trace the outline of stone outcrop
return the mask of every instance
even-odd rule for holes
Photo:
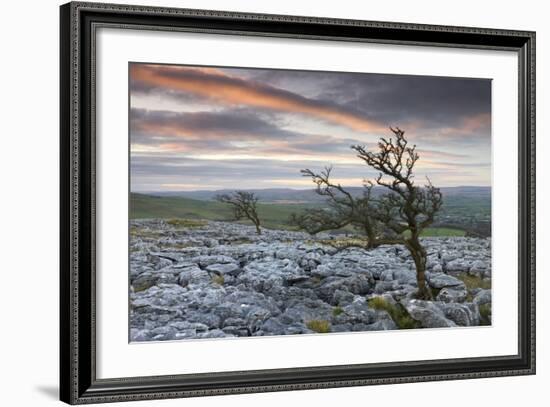
[[[314,237],[304,233],[264,229],[262,235],[255,234],[253,227],[228,222],[205,222],[204,226],[184,227],[173,226],[161,220],[134,220],[131,225],[130,263],[130,338],[133,342],[187,339],[361,331],[398,329],[399,324],[386,310],[370,306],[369,299],[379,297],[391,307],[400,307],[422,327],[431,328],[480,325],[479,307],[491,303],[491,290],[469,290],[459,277],[463,274],[489,281],[491,273],[490,240],[474,238],[427,238],[422,241],[428,251],[427,280],[434,293],[434,301],[415,300],[416,278],[414,265],[406,249],[399,246],[382,246],[368,251],[360,247],[336,248],[328,243],[335,237],[324,233]]]

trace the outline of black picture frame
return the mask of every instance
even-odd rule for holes
[[[74,2],[60,6],[60,203],[60,399],[66,403],[77,404],[290,390],[517,375],[535,374],[535,32],[320,18],[106,4]],[[95,305],[96,296],[95,279],[95,71],[94,38],[96,27],[113,26],[136,30],[167,30],[341,41],[352,41],[410,45],[513,51],[519,56],[519,168],[519,237],[518,291],[519,301],[519,350],[515,355],[424,361],[363,364],[179,375],[102,379],[96,378]]]

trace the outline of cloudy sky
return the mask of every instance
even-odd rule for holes
[[[423,183],[427,175],[436,186],[491,185],[491,80],[352,73],[205,67],[132,63],[130,67],[130,119],[131,191],[165,191],[237,188],[241,189],[285,187],[296,188],[312,188],[311,181],[300,176],[300,168],[316,170],[332,164],[334,179],[346,186],[360,186],[364,180],[377,176],[349,149],[354,143],[374,148],[379,137],[390,137],[389,126],[399,126],[412,144],[416,144],[420,157],[416,169],[416,182]]]

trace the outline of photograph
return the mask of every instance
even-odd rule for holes
[[[294,335],[325,335],[412,329],[482,329],[492,325],[492,107],[492,78],[402,75],[379,72],[347,72],[128,62],[128,152],[129,156],[128,227],[129,342],[196,340]]]
[[[49,102],[36,111],[55,123],[59,131],[58,158],[46,158],[58,167],[58,200],[45,200],[58,207],[59,251],[48,250],[59,263],[57,352],[41,352],[58,357],[59,400],[69,404],[147,401],[153,405],[210,396],[213,404],[221,397],[263,405],[335,403],[362,400],[425,404],[426,395],[454,406],[464,401],[448,394],[475,394],[476,400],[522,404],[525,392],[501,392],[519,379],[533,395],[546,377],[537,378],[536,337],[541,328],[536,293],[536,79],[537,39],[544,30],[543,18],[526,6],[494,17],[495,4],[447,10],[404,2],[398,7],[354,3],[348,7],[291,3],[230,8],[204,0],[184,5],[118,4],[75,1],[58,6],[58,47],[55,80],[39,80],[45,85],[59,85],[58,116]],[[39,171],[30,170],[31,181],[8,177],[36,197],[10,201],[36,203]],[[38,141],[44,139],[43,119],[15,121],[14,134],[29,124]],[[35,78],[36,64],[16,64],[28,80]],[[49,296],[56,290],[34,282],[29,285]],[[28,153],[28,137],[9,137],[22,143],[18,151]],[[30,229],[20,227],[22,216],[12,216],[25,237]],[[30,324],[37,333],[54,323]],[[19,263],[29,255],[11,256]]]

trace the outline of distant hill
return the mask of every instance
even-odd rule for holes
[[[233,192],[231,190],[221,190],[217,191],[193,191],[144,193],[130,193],[130,218],[134,219],[141,218],[179,218],[229,221],[233,220],[230,207],[215,200],[216,194]],[[487,187],[451,187],[441,189],[443,194],[443,207],[437,217],[430,234],[443,233],[447,235],[460,231],[471,233],[475,235],[491,236],[491,189]],[[277,189],[248,190],[257,194],[260,199],[258,210],[263,226],[270,228],[289,229],[288,219],[292,213],[299,213],[312,208],[317,208],[325,206],[325,199],[321,196],[317,195],[314,190],[299,190],[287,188],[275,188]],[[352,194],[357,195],[362,194],[362,188],[347,188]],[[377,188],[374,193],[381,193],[385,189]]]
[[[317,194],[314,189],[270,188],[272,189],[252,189],[246,190],[256,194],[262,202],[295,204],[304,203],[323,203],[325,198]],[[210,190],[155,192],[148,192],[147,195],[163,197],[184,197],[199,200],[214,201],[217,194],[229,193],[235,190],[224,189],[220,190]],[[444,196],[455,196],[490,199],[491,195],[491,187],[463,186],[458,187],[445,187],[440,189]],[[363,188],[359,187],[348,187],[345,189],[355,196],[360,196],[363,192]],[[379,194],[385,192],[384,188],[380,187],[374,187],[375,194]]]
[[[233,221],[232,211],[228,205],[212,200],[200,200],[177,196],[155,196],[136,193],[130,194],[130,218],[134,219],[141,218],[162,218],[166,219],[173,218],[200,219],[227,221]],[[258,206],[258,212],[262,219],[262,224],[268,227],[279,228],[288,228],[287,221],[292,213],[308,209],[320,205],[312,204],[294,204],[288,205],[280,204],[260,203]]]
[[[292,203],[315,202],[323,202],[324,198],[317,195],[314,190],[306,189],[276,188],[270,189],[248,189],[247,191],[255,193],[259,197],[261,201],[268,202],[281,202]],[[219,194],[230,193],[234,191],[234,189],[224,189],[220,190],[208,190],[186,191],[162,192],[154,192],[148,193],[149,195],[160,196],[184,197],[201,200],[215,200],[215,196]],[[357,188],[357,193],[360,193],[360,188]]]

